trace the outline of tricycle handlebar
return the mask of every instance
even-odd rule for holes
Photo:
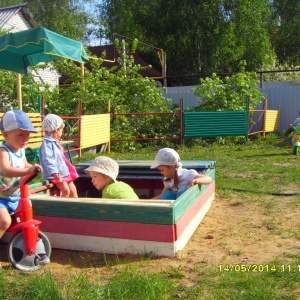
[[[41,174],[41,169],[38,167],[37,166],[34,170],[34,172],[27,175],[22,178],[20,184],[20,188],[21,188],[27,184],[29,183],[29,181],[33,180],[40,172]]]

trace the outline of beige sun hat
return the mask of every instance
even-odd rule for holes
[[[48,132],[52,132],[59,128],[63,123],[63,122],[62,118],[55,114],[47,114],[42,123],[42,127],[44,131]]]
[[[178,166],[179,162],[180,164],[180,159],[179,155],[174,149],[170,148],[164,148],[159,150],[152,165],[151,165],[150,169],[156,168],[160,165],[174,166]]]
[[[84,170],[86,174],[90,176],[90,172],[99,172],[112,178],[115,183],[119,172],[119,166],[117,162],[110,158],[105,156],[100,156],[95,159],[94,160],[88,168]]]

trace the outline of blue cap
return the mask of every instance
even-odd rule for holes
[[[7,112],[2,116],[2,118],[0,124],[1,131],[8,132],[17,129],[25,130],[30,132],[37,133],[38,131],[34,128],[28,115],[24,112],[20,110],[12,110]]]

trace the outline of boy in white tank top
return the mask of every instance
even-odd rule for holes
[[[33,126],[30,119],[27,114],[20,110],[12,110],[5,113],[2,118],[0,124],[0,128],[5,141],[0,146],[0,239],[9,227],[11,223],[11,218],[10,214],[14,213],[18,205],[20,198],[19,188],[21,177],[33,173],[36,168],[40,168],[42,172],[42,167],[37,164],[32,165],[27,162],[25,155],[25,151],[24,147],[28,144],[30,133],[37,133],[37,130]]]

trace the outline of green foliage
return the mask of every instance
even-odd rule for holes
[[[157,0],[148,1],[142,0],[81,0],[77,1],[65,0],[27,0],[28,7],[36,23],[68,37],[80,40],[87,44],[95,37],[94,43],[100,41],[107,43],[112,40],[115,33],[138,39],[143,42],[165,50],[168,58],[167,69],[169,75],[209,74],[213,73],[236,72],[240,61],[247,60],[247,71],[257,71],[277,60],[279,65],[299,65],[299,54],[300,38],[298,33],[299,25],[299,12],[300,8],[297,1],[275,0],[255,0],[233,1],[208,0],[195,2],[186,0],[167,1]],[[195,77],[180,78],[170,78],[168,83],[177,84],[197,84]],[[1,0],[1,7],[20,4],[19,0]],[[143,49],[143,55],[154,60],[159,65],[159,61],[148,49]]]
[[[272,41],[280,64],[288,63],[290,65],[297,65],[300,63],[299,54],[300,41],[299,34],[299,29],[300,23],[299,16],[300,10],[299,1],[275,0],[272,3],[272,17],[270,20],[270,36]]]
[[[90,0],[80,0],[76,1],[68,0],[27,0],[28,9],[37,25],[41,26],[65,36],[76,40],[87,41],[89,40],[89,30],[88,25],[91,21],[92,16],[91,15],[92,11],[85,11],[85,4],[96,1]],[[19,5],[22,1],[10,0],[1,0],[0,6],[3,7],[15,5]]]
[[[51,111],[53,112],[58,111],[62,114],[67,115],[78,115],[78,100],[81,99],[83,104],[83,114],[107,113],[109,108],[111,113],[162,111],[169,110],[168,105],[171,101],[165,99],[162,94],[162,90],[156,88],[156,82],[151,79],[142,77],[139,72],[146,68],[135,64],[133,54],[135,51],[135,44],[130,46],[120,42],[120,46],[127,51],[119,49],[120,57],[118,61],[118,66],[109,69],[102,66],[104,58],[91,58],[90,62],[91,68],[89,69],[85,68],[84,83],[83,85],[80,66],[72,61],[68,61],[60,60],[55,63],[55,67],[65,74],[69,77],[67,81],[70,85],[51,95],[51,99],[47,99],[47,112]],[[110,101],[110,108],[108,105]]]
[[[176,1],[164,1],[160,0],[142,1],[106,0],[103,6],[101,18],[106,21],[108,34],[110,38],[114,32],[130,37],[135,37],[142,41],[156,46],[165,50],[168,58],[168,75],[208,73],[236,71],[241,60],[247,60],[247,71],[255,71],[275,55],[270,42],[268,28],[268,22],[271,11],[268,0],[225,1],[215,0],[208,0],[195,2],[186,0]],[[191,84],[192,78],[186,78],[185,83]],[[176,79],[169,79],[172,83],[176,84]],[[151,22],[148,21],[151,15]]]
[[[242,65],[241,72],[229,77],[225,77],[223,80],[215,74],[210,77],[200,80],[200,84],[195,88],[193,90],[196,96],[200,98],[199,105],[195,108],[196,110],[209,111],[238,110],[245,110],[246,106],[244,102],[251,99],[250,108],[254,109],[260,102],[264,95],[259,90],[258,85],[259,81],[255,72],[248,72],[244,71],[244,67]]]
[[[38,105],[38,98],[43,90],[43,94],[47,97],[50,92],[49,86],[45,84],[35,83],[32,75],[22,75],[21,78],[22,92],[22,96],[23,110],[26,112],[30,112],[37,111]],[[18,109],[17,90],[17,78],[15,72],[7,71],[0,71],[0,87],[1,91],[0,96],[0,111],[6,111],[10,109]]]
[[[263,73],[263,82],[293,81],[297,84],[299,84],[300,78],[300,74],[299,69],[300,71],[300,66],[298,65],[295,66],[287,63],[280,64],[278,61],[279,60],[275,60],[269,64],[265,64],[261,69],[261,71],[268,70],[272,70],[271,72],[267,73]],[[287,70],[292,70],[289,72],[285,71]]]
[[[132,141],[116,143],[112,143],[112,149],[115,151],[121,151],[122,149],[131,150],[138,148],[143,148],[150,145],[155,146],[167,145],[168,141],[175,138],[176,143],[179,144],[180,131],[180,115],[173,113],[168,114],[147,114],[137,115],[115,116],[111,125],[111,139],[113,140],[132,139]],[[137,141],[133,140],[143,139],[144,137],[151,140]],[[158,138],[162,140],[150,141],[155,138]]]
[[[268,29],[269,20],[271,15],[269,0],[246,0],[242,1],[225,1],[225,12],[228,17],[227,24],[227,28],[223,39],[227,42],[217,50],[221,52],[224,51],[225,56],[221,57],[224,61],[223,63],[226,67],[228,71],[235,71],[239,69],[239,63],[242,59],[247,62],[246,70],[251,71],[255,71],[276,56],[273,50],[270,39]],[[222,0],[219,5],[222,5]]]

